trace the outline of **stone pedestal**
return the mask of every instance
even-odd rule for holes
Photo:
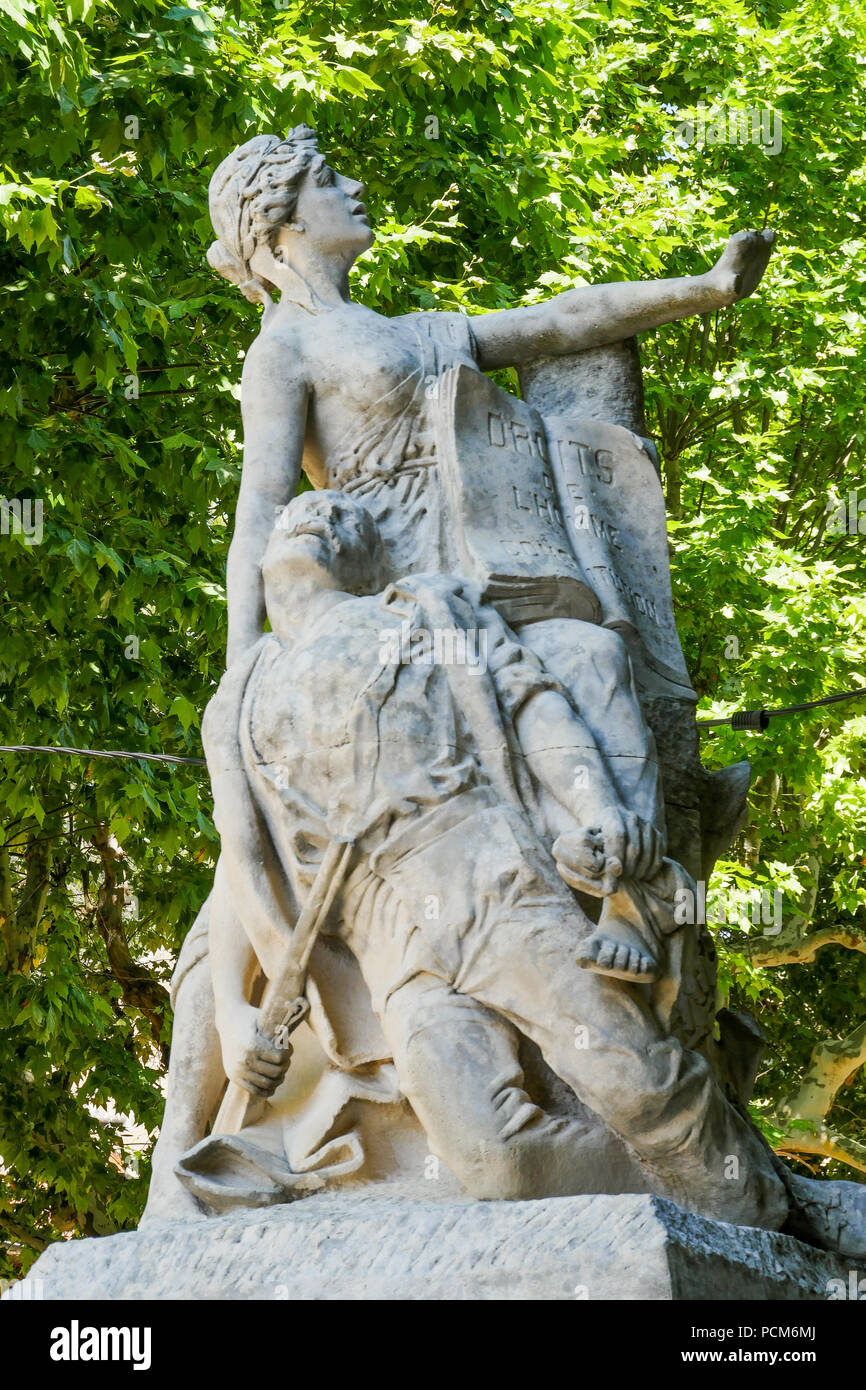
[[[666,1200],[646,1195],[589,1196],[514,1202],[435,1201],[356,1191],[319,1194],[286,1206],[255,1210],[183,1224],[146,1226],[138,1232],[55,1244],[38,1259],[29,1279],[42,1281],[39,1289],[18,1285],[14,1293],[50,1299],[439,1300],[827,1300],[829,1279],[849,1280],[847,1263],[787,1236],[701,1219]]]

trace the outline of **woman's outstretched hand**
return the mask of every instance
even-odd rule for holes
[[[727,303],[734,303],[751,295],[759,284],[768,263],[775,239],[774,231],[767,229],[762,231],[750,230],[738,232],[730,238],[721,257],[708,275],[724,295]]]

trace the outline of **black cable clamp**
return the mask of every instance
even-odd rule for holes
[[[755,710],[738,711],[731,717],[730,726],[733,730],[748,729],[757,729],[763,731],[768,728],[770,715],[766,708]]]

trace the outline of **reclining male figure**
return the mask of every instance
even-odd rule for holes
[[[522,1089],[517,1031],[536,1043],[548,1065],[619,1140],[620,1168],[631,1167],[625,1190],[659,1190],[702,1213],[755,1225],[780,1226],[788,1203],[768,1152],[748,1123],[725,1101],[705,1061],[663,1034],[645,988],[580,969],[576,953],[593,928],[559,874],[516,789],[522,755],[537,780],[574,809],[573,777],[558,784],[547,755],[537,764],[532,750],[535,723],[559,720],[566,749],[573,745],[575,710],[536,658],[515,642],[497,613],[474,602],[463,583],[441,576],[414,577],[379,594],[381,547],[370,514],[343,494],[319,492],[294,499],[268,545],[263,568],[272,636],[263,638],[240,704],[244,767],[223,769],[211,752],[237,710],[220,692],[208,708],[204,728],[230,893],[212,901],[210,942],[217,1018],[227,1073],[261,1095],[273,1092],[289,1059],[259,1034],[245,987],[256,965],[255,944],[243,930],[250,918],[250,860],[247,810],[249,794],[280,841],[281,858],[299,902],[309,884],[316,852],[351,825],[357,852],[328,924],[356,957],[405,1093],[436,1152],[477,1196],[531,1195],[506,1175],[531,1171],[534,1195],[588,1189],[573,1126],[544,1117]],[[408,613],[416,624],[483,625],[490,635],[488,677],[407,662],[390,668],[380,660],[383,630],[402,627]],[[431,922],[425,909],[438,897],[439,916]],[[623,1144],[637,1158],[622,1164]]]

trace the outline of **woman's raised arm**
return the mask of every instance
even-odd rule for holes
[[[471,319],[481,369],[487,371],[504,366],[518,366],[540,356],[566,354],[619,341],[677,319],[723,308],[753,293],[768,263],[774,237],[773,231],[744,231],[732,236],[716,266],[702,275],[643,282],[617,282],[581,287],[566,292],[544,303],[481,315]]]

